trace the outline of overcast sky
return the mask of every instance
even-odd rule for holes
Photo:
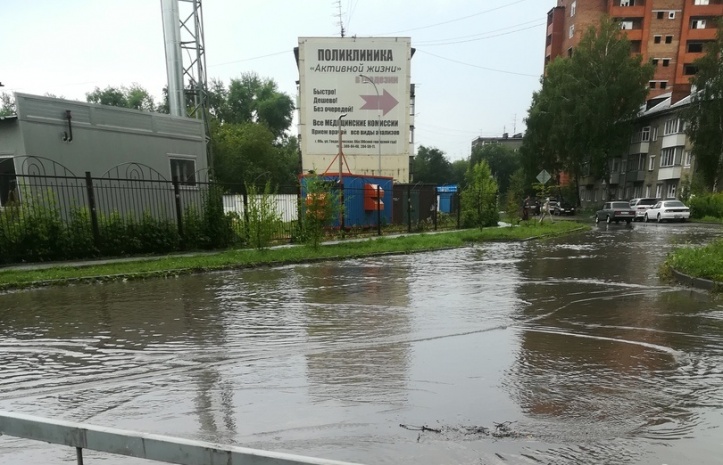
[[[416,84],[416,121],[415,144],[441,149],[451,161],[468,157],[472,139],[524,131],[524,121],[533,91],[538,90],[544,57],[546,13],[556,4],[555,0],[204,0],[203,7],[208,77],[228,81],[250,71],[275,81],[281,91],[295,97],[298,72],[293,53],[299,37],[340,37],[340,19],[347,36],[409,36],[416,51],[411,63],[412,82]],[[99,87],[140,84],[158,100],[167,81],[160,0],[1,0],[0,9],[4,24],[0,30],[0,73],[1,91],[57,96],[85,101],[85,94]]]

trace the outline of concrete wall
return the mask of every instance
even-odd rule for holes
[[[129,162],[144,163],[160,173],[169,181],[172,177],[169,160],[175,156],[194,161],[196,171],[207,169],[204,129],[202,122],[198,120],[153,113],[24,94],[16,94],[18,124],[14,129],[20,133],[0,139],[0,150],[15,150],[15,156],[31,156],[48,158],[66,167],[77,176],[83,176],[87,170],[95,176],[100,176],[115,167]],[[22,174],[24,170],[16,163],[17,174]],[[71,119],[69,128],[67,116],[69,110]]]

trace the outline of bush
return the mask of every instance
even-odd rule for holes
[[[716,193],[714,194],[709,194],[692,197],[689,202],[689,206],[691,210],[691,218],[700,219],[707,217],[723,218],[723,193]]]
[[[270,245],[277,232],[282,228],[282,220],[281,215],[277,210],[274,200],[270,182],[267,182],[264,189],[260,194],[255,186],[247,186],[248,200],[247,212],[248,228],[248,240],[250,245],[257,249],[265,249]]]
[[[462,223],[464,228],[497,226],[499,219],[499,213],[497,205],[497,198],[498,186],[492,175],[490,168],[486,161],[482,160],[473,167],[467,171],[466,178],[467,184],[463,190],[461,195]]]

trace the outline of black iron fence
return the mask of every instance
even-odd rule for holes
[[[182,250],[211,249],[233,246],[254,246],[255,231],[262,226],[272,244],[296,241],[304,206],[300,186],[281,186],[268,193],[263,186],[230,185],[210,182],[111,177],[94,177],[87,173],[84,177],[64,176],[0,174],[0,263],[12,263],[173,252]],[[374,211],[359,212],[359,200],[370,194],[362,188],[345,187],[341,198],[343,215],[330,223],[328,233],[352,235],[459,228],[459,200],[455,198],[452,211],[440,212],[435,185],[395,185],[386,205]]]

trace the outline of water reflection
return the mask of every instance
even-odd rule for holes
[[[602,464],[715,463],[723,419],[723,306],[715,297],[659,282],[656,269],[675,244],[703,242],[720,230],[684,225],[597,228],[585,234],[539,242],[486,244],[448,251],[371,259],[216,273],[163,280],[50,289],[0,295],[0,409],[89,422],[102,425],[366,463],[425,464],[533,463]],[[21,449],[0,441],[0,461],[11,463],[72,462],[72,454],[52,453],[43,444]],[[506,438],[464,433],[509,421],[516,434]],[[433,426],[442,433],[405,430],[398,424]],[[133,463],[124,459],[106,459],[110,465]]]

